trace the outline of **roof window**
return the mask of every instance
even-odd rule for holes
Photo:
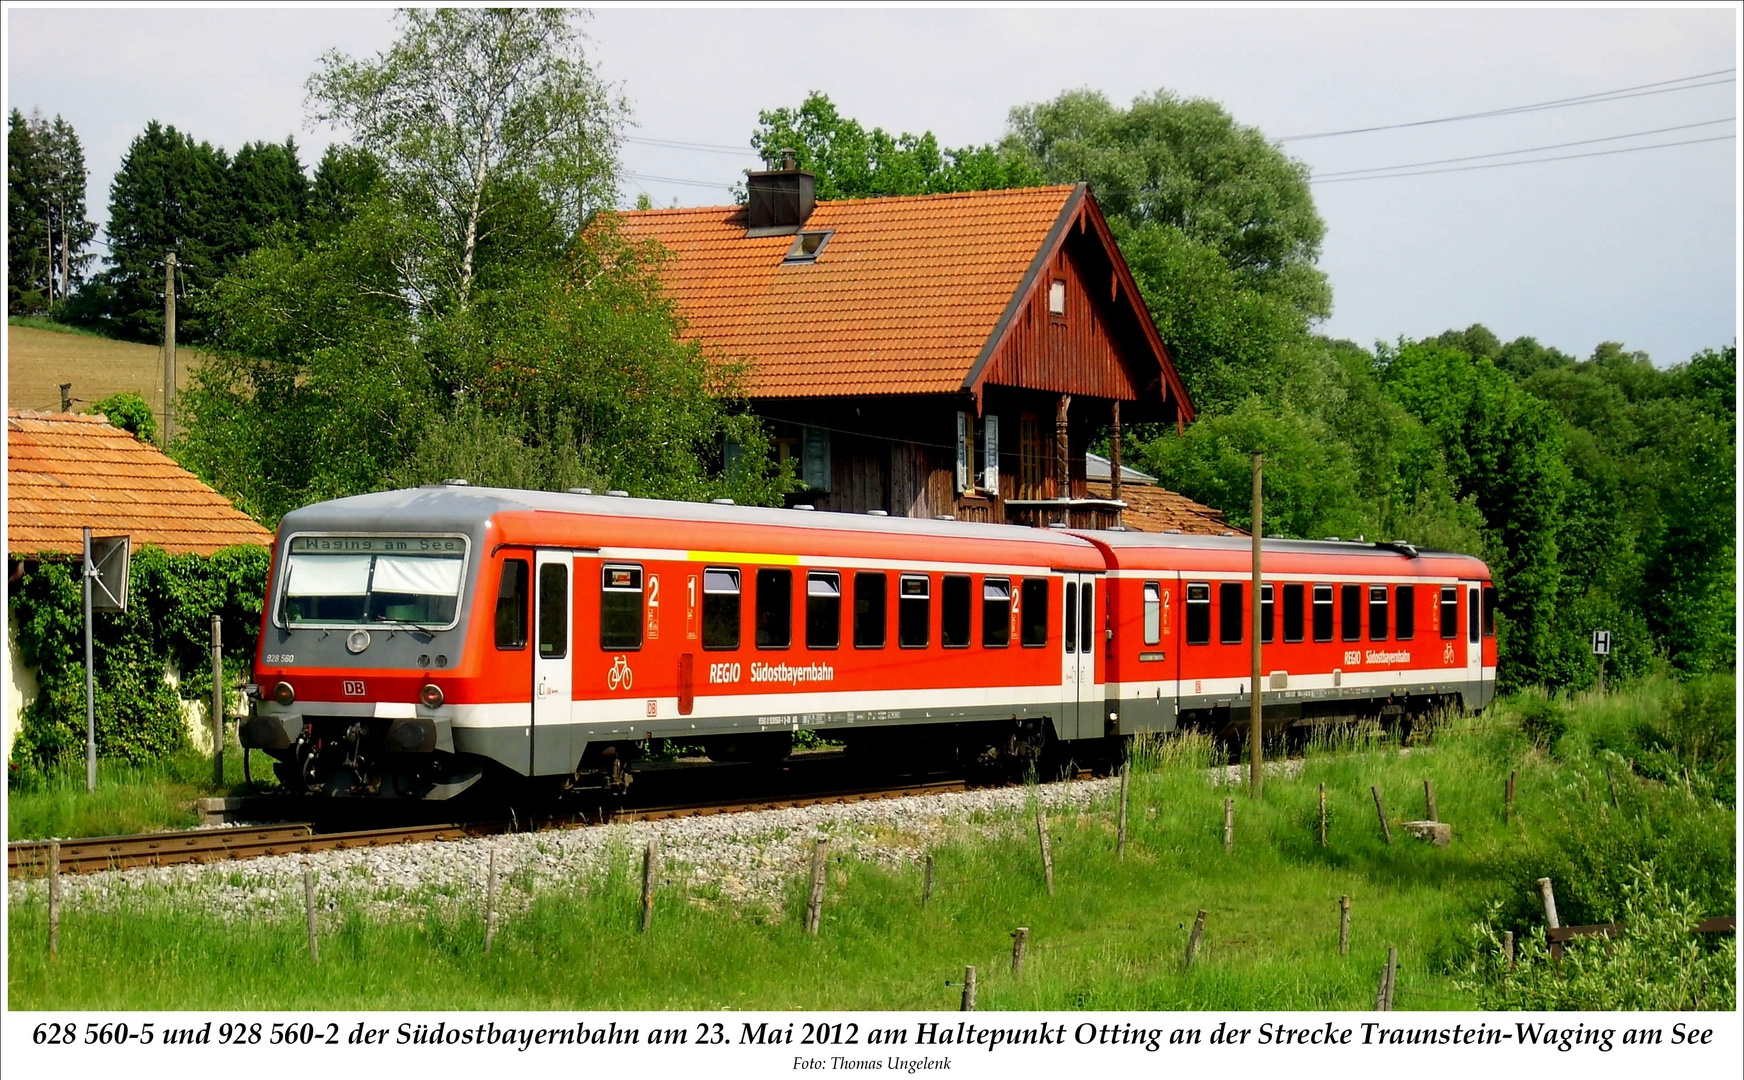
[[[799,232],[783,259],[784,263],[810,263],[815,261],[833,234],[833,230],[809,230]]]
[[[1049,293],[1049,313],[1053,316],[1063,317],[1066,313],[1066,284],[1064,280],[1056,279],[1051,282]]]

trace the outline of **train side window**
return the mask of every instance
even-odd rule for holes
[[[1415,587],[1411,585],[1396,586],[1395,597],[1397,613],[1396,618],[1395,636],[1397,641],[1411,641],[1414,636],[1415,612]]]
[[[1271,643],[1274,639],[1275,622],[1274,607],[1274,585],[1264,582],[1261,586],[1261,643]]]
[[[1482,633],[1485,638],[1494,638],[1496,631],[1496,620],[1497,594],[1494,587],[1486,585],[1483,589]]]
[[[806,644],[808,649],[834,649],[839,646],[841,622],[841,581],[839,573],[814,571],[807,574],[806,624]]]
[[[1453,586],[1441,587],[1439,601],[1439,622],[1440,636],[1444,639],[1452,639],[1458,636],[1458,588]]]
[[[1077,585],[1073,581],[1065,584],[1064,641],[1064,651],[1069,654],[1077,652],[1078,626],[1077,606],[1078,608]]]
[[[1049,604],[1048,581],[1044,578],[1027,578],[1022,581],[1020,595],[1021,615],[1020,638],[1024,647],[1038,647],[1047,645],[1049,626]]]
[[[887,577],[884,573],[862,572],[855,575],[854,612],[854,643],[856,648],[881,649],[885,647],[887,630]]]
[[[702,613],[702,637],[704,650],[730,650],[739,648],[741,632],[741,587],[740,571],[736,568],[710,567],[704,570]]]
[[[1223,644],[1240,644],[1243,640],[1243,600],[1244,588],[1241,582],[1225,582],[1219,584],[1219,641]]]
[[[1008,578],[984,578],[983,583],[982,624],[983,629],[982,640],[983,647],[992,648],[1009,647],[1011,626],[1011,584]]]
[[[1313,638],[1317,643],[1333,640],[1333,589],[1331,585],[1314,585],[1313,590],[1313,613],[1312,620]]]
[[[1388,591],[1386,585],[1370,585],[1369,590],[1369,639],[1373,641],[1385,641],[1389,634]]]
[[[1210,587],[1208,583],[1188,583],[1186,590],[1186,643],[1190,645],[1199,645],[1208,644],[1210,640]]]
[[[766,569],[756,571],[755,624],[755,643],[759,649],[785,649],[791,646],[792,602],[792,573],[789,569]]]
[[[499,650],[519,650],[525,648],[527,641],[529,582],[528,562],[523,559],[507,559],[503,563],[495,612],[495,644]]]
[[[1467,616],[1468,630],[1468,642],[1477,643],[1480,637],[1480,615],[1479,592],[1474,588],[1468,590]]]
[[[1093,649],[1095,620],[1095,584],[1087,581],[1082,587],[1081,594],[1079,647],[1081,653],[1091,653]]]
[[[925,575],[905,575],[901,576],[899,584],[898,638],[900,648],[925,648],[929,644],[930,632],[930,578]]]
[[[538,655],[543,659],[563,659],[567,654],[568,616],[569,593],[568,584],[568,566],[560,563],[549,563],[540,567],[539,586]]]
[[[1143,608],[1143,641],[1145,645],[1156,645],[1160,643],[1161,625],[1161,582],[1143,582],[1144,603]]]
[[[1362,635],[1362,586],[1354,584],[1345,584],[1340,587],[1341,627],[1341,640],[1350,641],[1360,640]]]
[[[965,575],[945,575],[941,582],[941,644],[947,648],[967,648],[971,643],[972,618],[971,609],[972,579]]]
[[[1288,583],[1283,586],[1283,636],[1286,643],[1301,642],[1304,638],[1304,611],[1305,585],[1298,583]]]
[[[636,650],[642,647],[644,618],[643,569],[640,565],[605,564],[601,572],[600,617],[600,647],[604,650]]]

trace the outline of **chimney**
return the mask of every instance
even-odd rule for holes
[[[749,237],[796,234],[809,217],[815,207],[815,174],[795,168],[794,153],[791,149],[782,149],[782,169],[747,172],[748,201],[746,218]]]

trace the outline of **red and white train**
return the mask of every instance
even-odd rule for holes
[[[800,729],[844,741],[851,751],[899,761],[947,751],[959,761],[1022,766],[1054,747],[1084,759],[1106,755],[1122,736],[1241,721],[1249,710],[1251,540],[1237,537],[1062,530],[482,488],[454,483],[347,498],[295,510],[280,523],[255,669],[259,695],[241,738],[272,756],[281,779],[298,791],[432,799],[458,794],[487,772],[613,786],[652,739],[699,740],[714,759],[779,759]],[[1495,686],[1494,592],[1482,561],[1395,544],[1265,541],[1261,629],[1267,724],[1486,706]]]

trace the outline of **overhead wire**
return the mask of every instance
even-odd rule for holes
[[[1654,144],[1608,150],[1514,161],[1421,170],[1413,172],[1384,173],[1380,175],[1350,176],[1325,179],[1310,179],[1311,184],[1324,183],[1328,184],[1367,181],[1501,168],[1621,154],[1731,140],[1736,138],[1735,133],[1713,137]]]
[[[1368,173],[1377,173],[1500,157],[1504,157],[1640,137],[1735,122],[1734,116],[1700,122],[1664,127],[1589,139],[1496,152],[1422,161],[1405,164],[1356,169],[1316,174],[1315,179],[1322,180]]]
[[[1407,122],[1284,136],[1273,141],[1281,143],[1403,129],[1453,122],[1520,114],[1616,101],[1725,84],[1736,81],[1736,68],[1727,68],[1681,78],[1508,107]]]

